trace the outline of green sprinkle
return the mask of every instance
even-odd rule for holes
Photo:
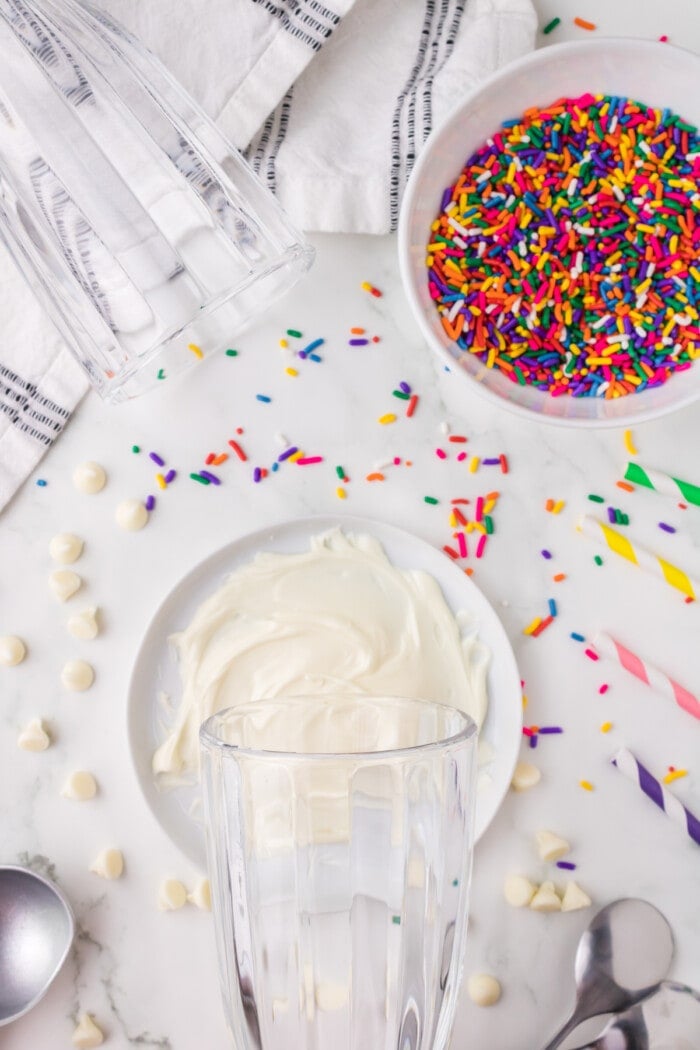
[[[599,566],[603,565],[603,560],[601,556],[597,555],[594,558],[594,562]]]
[[[587,498],[591,501],[598,503],[604,503],[605,501],[604,497],[596,494],[588,494]]]
[[[225,351],[226,356],[233,357],[238,356],[238,351],[230,348]]]
[[[494,530],[493,520],[490,515],[485,515],[483,519],[483,523],[486,529],[486,533],[489,535],[493,534]]]
[[[453,879],[452,884],[453,887],[457,887],[459,884],[459,880],[460,879],[457,878]]]
[[[526,379],[518,365],[514,365],[514,371],[516,375],[519,385],[526,385]]]
[[[193,480],[204,485],[209,485],[210,481],[206,478],[197,473],[192,473],[188,476]]]
[[[286,332],[287,335],[294,338],[302,338],[302,332],[297,330],[292,329],[288,329]]]
[[[430,496],[425,496],[424,498],[424,502],[425,502],[432,505],[436,505],[440,502],[437,498]]]
[[[140,446],[136,445],[132,445],[131,449],[132,453],[137,454],[141,452]]]
[[[162,368],[158,371],[157,376],[157,380],[162,380],[166,378],[165,372]]]
[[[399,915],[396,915],[392,916],[392,923],[395,925],[400,925],[401,923],[401,918]]]
[[[393,396],[402,400],[409,400],[411,396],[404,392],[399,390],[392,391]]]
[[[345,471],[343,467],[339,465],[335,468],[337,476],[342,480],[344,480],[345,476]]]

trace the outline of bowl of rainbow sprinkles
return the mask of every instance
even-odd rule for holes
[[[660,416],[700,398],[700,282],[700,57],[665,43],[615,38],[543,48],[504,68],[463,101],[431,137],[412,174],[403,203],[399,232],[399,257],[404,287],[423,335],[451,371],[489,400],[536,420],[577,427],[623,426]]]

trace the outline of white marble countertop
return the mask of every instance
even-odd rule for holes
[[[125,713],[127,683],[137,645],[157,604],[186,571],[225,542],[263,525],[314,513],[350,513],[384,519],[441,546],[448,533],[445,508],[423,503],[427,491],[448,501],[459,485],[467,495],[500,489],[495,535],[473,578],[502,617],[516,652],[528,700],[526,722],[563,725],[564,735],[542,739],[534,754],[543,782],[527,794],[509,796],[476,852],[466,972],[494,972],[504,985],[501,1003],[485,1011],[462,997],[453,1045],[464,1050],[532,1050],[547,1039],[572,1002],[574,946],[591,912],[543,916],[506,907],[501,883],[511,870],[546,878],[531,841],[537,828],[552,828],[571,840],[577,877],[599,906],[624,894],[644,896],[666,911],[678,939],[672,977],[700,987],[699,851],[608,763],[615,748],[626,743],[659,775],[670,765],[690,769],[673,791],[700,810],[699,727],[690,717],[610,664],[591,664],[568,634],[608,628],[698,692],[700,611],[662,583],[610,555],[598,568],[591,547],[573,528],[590,492],[601,492],[631,514],[631,533],[697,575],[700,571],[700,513],[642,491],[629,496],[614,487],[627,459],[621,431],[575,432],[528,424],[477,399],[433,360],[415,331],[396,274],[394,239],[317,237],[318,259],[311,276],[238,342],[238,358],[221,356],[192,370],[187,381],[115,410],[89,395],[61,440],[0,519],[0,630],[26,638],[30,654],[23,665],[0,673],[0,812],[3,862],[30,862],[55,877],[75,905],[79,928],[74,955],[40,1006],[0,1035],[3,1050],[54,1050],[69,1045],[76,1012],[90,1010],[108,1034],[107,1046],[223,1050],[227,1043],[219,1000],[211,917],[190,907],[168,915],[156,910],[157,884],[167,875],[192,883],[198,874],[166,837],[142,801],[129,758]],[[86,580],[85,597],[103,611],[104,632],[94,642],[75,642],[64,630],[68,611],[47,595],[48,539],[66,529],[86,537],[86,550],[76,568]],[[667,10],[659,4],[543,2],[544,17],[567,12],[589,16],[610,32],[667,33],[700,50],[700,29],[691,0]],[[239,425],[252,460],[267,463],[278,453],[277,431],[326,458],[322,467],[280,473],[254,486],[247,466],[227,463],[221,488],[202,488],[187,478],[209,451],[221,448]],[[692,408],[633,431],[641,461],[697,482],[700,409]],[[121,533],[114,524],[114,507],[123,497],[142,497],[153,488],[152,448],[180,472],[140,534]],[[510,474],[483,466],[476,475],[434,457],[443,424],[469,436],[470,449],[481,457],[508,453]],[[285,375],[277,339],[290,326],[326,339],[322,365],[309,364],[294,381]],[[93,661],[98,679],[87,694],[66,694],[58,681],[62,662],[76,655]],[[59,797],[63,779],[75,767],[93,770],[101,788],[96,800],[82,805]],[[110,482],[99,496],[80,496],[71,485],[72,468],[88,458],[105,464]],[[404,378],[421,396],[415,418],[380,427],[377,417],[395,406],[390,391]],[[56,743],[38,756],[16,750],[17,730],[33,716],[45,718]],[[87,871],[95,854],[107,844],[122,847],[127,865],[122,881],[105,883]],[[548,631],[534,640],[521,632],[555,595],[561,615]],[[388,468],[384,484],[368,484],[363,477],[377,462],[395,455],[413,460],[413,468]],[[363,325],[382,342],[352,351],[346,346],[349,326]],[[344,504],[335,495],[334,464],[342,463],[352,478]],[[546,514],[544,503],[549,496],[566,502],[561,515]],[[367,279],[385,291],[376,300],[359,289]],[[679,527],[672,537],[657,529],[661,518]],[[273,397],[267,405],[254,400],[260,390]],[[590,794],[579,787],[583,777],[596,787]],[[555,554],[549,563],[539,555],[543,546]],[[550,582],[556,571],[567,573],[564,583]],[[607,736],[598,727],[607,719],[614,725]]]

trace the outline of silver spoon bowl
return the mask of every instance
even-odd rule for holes
[[[14,866],[0,866],[0,1026],[10,1023],[23,1015],[40,1001],[65,962],[74,938],[75,926],[72,911],[62,894],[51,882],[30,870]]]
[[[648,996],[667,975],[674,953],[673,935],[666,919],[654,906],[643,900],[631,898],[616,901],[604,908],[595,916],[579,942],[575,962],[575,973],[577,997],[573,1013],[543,1050],[555,1050],[582,1021],[602,1014],[622,1012]]]

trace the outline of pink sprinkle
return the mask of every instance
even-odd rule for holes
[[[484,502],[483,497],[479,496],[477,499],[475,513],[475,520],[480,523],[483,519],[483,514]]]
[[[402,461],[400,457],[394,457],[393,464],[396,466],[400,466]]]
[[[301,466],[315,464],[323,461],[323,457],[319,456],[313,456],[311,457],[303,457],[296,460],[297,465]]]
[[[482,557],[485,546],[488,538],[486,534],[482,534],[479,539],[476,550],[476,558],[479,559]]]
[[[467,458],[467,453],[463,451],[457,455],[457,461],[461,462],[465,459]]]
[[[593,649],[588,648],[584,650],[586,656],[590,659],[594,661],[599,661],[599,656]]]
[[[663,34],[659,38],[659,42],[668,42],[668,35]]]
[[[459,531],[456,535],[457,540],[459,549],[460,557],[464,558],[468,558],[468,552],[466,538],[463,532]]]
[[[600,686],[598,691],[600,695],[606,694],[609,689],[609,684],[605,683]]]
[[[435,453],[440,459],[444,460],[448,457],[447,456],[444,450],[440,448],[436,448]]]

